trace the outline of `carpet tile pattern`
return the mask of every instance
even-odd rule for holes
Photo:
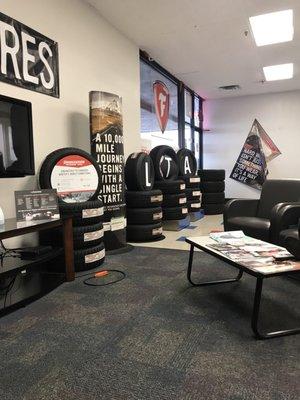
[[[0,400],[215,400],[298,400],[300,396],[300,335],[259,342],[253,338],[250,322],[255,280],[245,274],[239,283],[211,287],[193,288],[187,283],[185,273],[189,252],[163,249],[136,247],[132,252],[108,257],[104,268],[121,269],[127,273],[126,279],[114,285],[103,287],[91,287],[83,284],[83,277],[62,285],[49,294],[29,305],[0,319]],[[265,282],[262,315],[266,327],[276,329],[299,325],[299,282],[288,279],[274,278]],[[195,252],[196,275],[203,274],[203,278],[218,278],[235,276],[236,271],[210,256],[201,252]]]

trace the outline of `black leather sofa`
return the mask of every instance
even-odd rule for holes
[[[277,244],[284,245],[285,237],[298,235],[298,230],[297,226],[300,215],[300,180],[293,179],[285,180],[282,179],[278,180],[267,180],[264,184],[262,190],[260,200],[248,199],[234,199],[227,202],[224,212],[224,231],[237,230],[243,230],[245,234],[265,241]]]

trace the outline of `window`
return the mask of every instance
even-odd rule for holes
[[[150,149],[158,145],[166,144],[177,150],[179,147],[178,112],[178,84],[169,79],[161,73],[154,69],[149,65],[142,61],[141,61],[140,66],[141,88],[141,135],[143,147]],[[154,90],[153,86],[155,82],[162,82],[167,87],[169,94],[169,114],[166,126],[163,134],[160,125],[155,106]]]
[[[186,88],[184,88],[184,117],[185,121],[184,130],[184,146],[189,149],[193,151],[197,160],[198,168],[202,168],[202,156],[201,158],[202,150],[202,102],[199,96],[193,92]]]
[[[198,163],[198,167],[202,168],[202,101],[201,97],[187,87],[175,77],[141,51],[140,58],[141,126],[142,150],[149,151],[154,147],[158,145],[168,145],[172,147],[176,150],[182,147],[186,147],[194,152]],[[169,115],[164,115],[165,107],[169,109]]]

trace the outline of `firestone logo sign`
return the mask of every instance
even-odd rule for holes
[[[155,106],[156,115],[162,134],[165,131],[169,117],[169,111],[170,97],[168,88],[163,82],[159,81],[155,81],[153,85],[154,102]]]

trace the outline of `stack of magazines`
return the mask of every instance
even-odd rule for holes
[[[210,244],[207,246],[215,251],[221,253],[226,257],[250,268],[265,273],[273,273],[277,271],[300,270],[300,262],[296,262],[291,254],[284,248],[279,246],[246,236],[242,231],[229,231],[227,232],[214,232],[210,234],[210,238],[217,242],[214,244]]]

